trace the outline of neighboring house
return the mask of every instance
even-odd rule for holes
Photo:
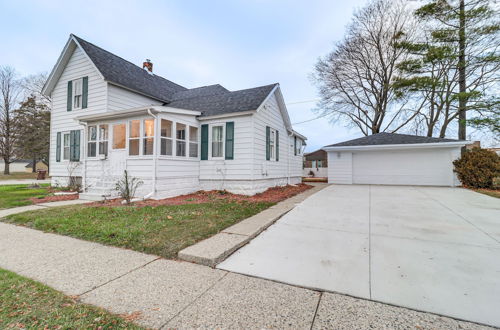
[[[36,171],[40,170],[44,170],[47,171],[48,169],[48,165],[45,161],[39,160],[36,164]],[[25,172],[27,172],[31,173],[33,168],[33,161],[30,161],[25,167]]]
[[[500,147],[495,147],[493,148],[487,148],[487,150],[495,152],[496,154],[500,156]]]
[[[9,169],[11,173],[18,172],[23,172],[25,171],[25,167],[29,162],[29,160],[17,160],[11,163],[10,164]],[[2,158],[0,161],[0,173],[4,173],[3,172],[5,168],[5,164]]]
[[[144,182],[137,192],[137,197],[162,198],[201,190],[224,189],[235,193],[254,194],[273,186],[300,183],[302,173],[302,145],[305,137],[293,131],[279,84],[275,84],[231,92],[219,84],[189,89],[152,73],[152,62],[145,61],[142,68],[71,34],[42,92],[52,97],[50,172],[53,184],[66,185],[70,175],[81,179],[85,191],[81,198],[98,199],[116,195],[114,189],[116,181],[127,171]]]
[[[454,174],[452,161],[460,157],[462,147],[471,143],[467,141],[389,133],[380,133],[328,146],[323,148],[328,154],[328,182],[339,184],[374,184],[456,186],[459,182]]]
[[[304,161],[303,176],[310,176],[310,172],[314,173],[314,177],[328,177],[327,169],[328,165],[327,156],[327,152],[321,149],[312,152],[304,155]]]

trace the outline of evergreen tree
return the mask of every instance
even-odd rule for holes
[[[16,154],[24,158],[31,159],[33,162],[32,172],[36,172],[36,163],[40,160],[44,161],[48,163],[49,155],[50,121],[50,112],[45,104],[37,101],[35,96],[31,95],[22,103],[19,109],[15,111],[16,115],[15,118],[16,136]]]
[[[466,139],[467,112],[472,111],[488,121],[492,119],[499,102],[495,88],[499,78],[500,58],[499,49],[499,31],[498,12],[488,0],[432,0],[415,11],[416,16],[426,23],[426,27],[429,31],[429,38],[421,43],[403,45],[418,55],[414,66],[407,62],[406,72],[414,75],[398,81],[401,86],[410,87],[414,90],[425,91],[430,99],[430,106],[441,106],[445,108],[449,105],[449,109],[457,109],[450,112],[444,123],[444,133],[441,129],[440,136],[444,136],[447,126],[446,120],[458,118],[458,139]],[[436,88],[439,92],[439,96],[446,96],[441,99],[432,94]]]

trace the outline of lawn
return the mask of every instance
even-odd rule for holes
[[[500,198],[500,190],[484,189],[474,189],[474,191],[487,195],[492,197],[499,198]]]
[[[223,199],[205,203],[178,205],[142,206],[74,206],[48,209],[12,215],[1,220],[7,222],[22,225],[44,231],[65,235],[109,245],[121,247],[169,258],[176,258],[178,251],[199,241],[209,237],[217,233],[231,225],[260,212],[275,203],[269,202],[260,202],[238,201]]]
[[[25,172],[12,172],[11,174],[7,175],[6,175],[2,173],[0,175],[0,180],[13,180],[28,179],[32,179],[36,180],[37,176],[37,173]]]
[[[39,188],[29,188],[28,185],[0,185],[0,209],[10,208],[15,207],[29,205],[34,203],[28,198],[42,198],[46,196],[50,193],[48,190],[48,184],[44,184]]]
[[[109,313],[102,309],[77,302],[76,300],[33,280],[28,279],[6,270],[0,269],[0,328],[43,329],[115,329],[119,328],[136,329],[142,329],[121,317]]]

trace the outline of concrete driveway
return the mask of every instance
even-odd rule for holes
[[[272,226],[218,266],[218,268],[301,286],[340,293],[500,327],[500,200],[459,188],[391,186],[347,185],[343,186],[329,186],[301,203]]]

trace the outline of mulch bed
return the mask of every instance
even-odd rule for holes
[[[267,202],[276,203],[296,195],[313,187],[302,183],[297,185],[291,185],[279,187],[272,187],[261,193],[252,196],[233,194],[226,191],[220,191],[216,190],[208,191],[199,191],[194,193],[158,200],[147,200],[133,203],[133,205],[141,207],[146,206],[177,205],[206,203],[223,200],[227,201],[246,202]],[[114,199],[101,202],[97,202],[86,205],[93,206],[120,206],[123,199]]]
[[[53,196],[46,196],[42,198],[38,198],[34,197],[29,199],[31,201],[35,204],[50,202],[63,201],[71,200],[75,200],[79,198],[79,197],[78,193],[73,195],[65,195]]]

